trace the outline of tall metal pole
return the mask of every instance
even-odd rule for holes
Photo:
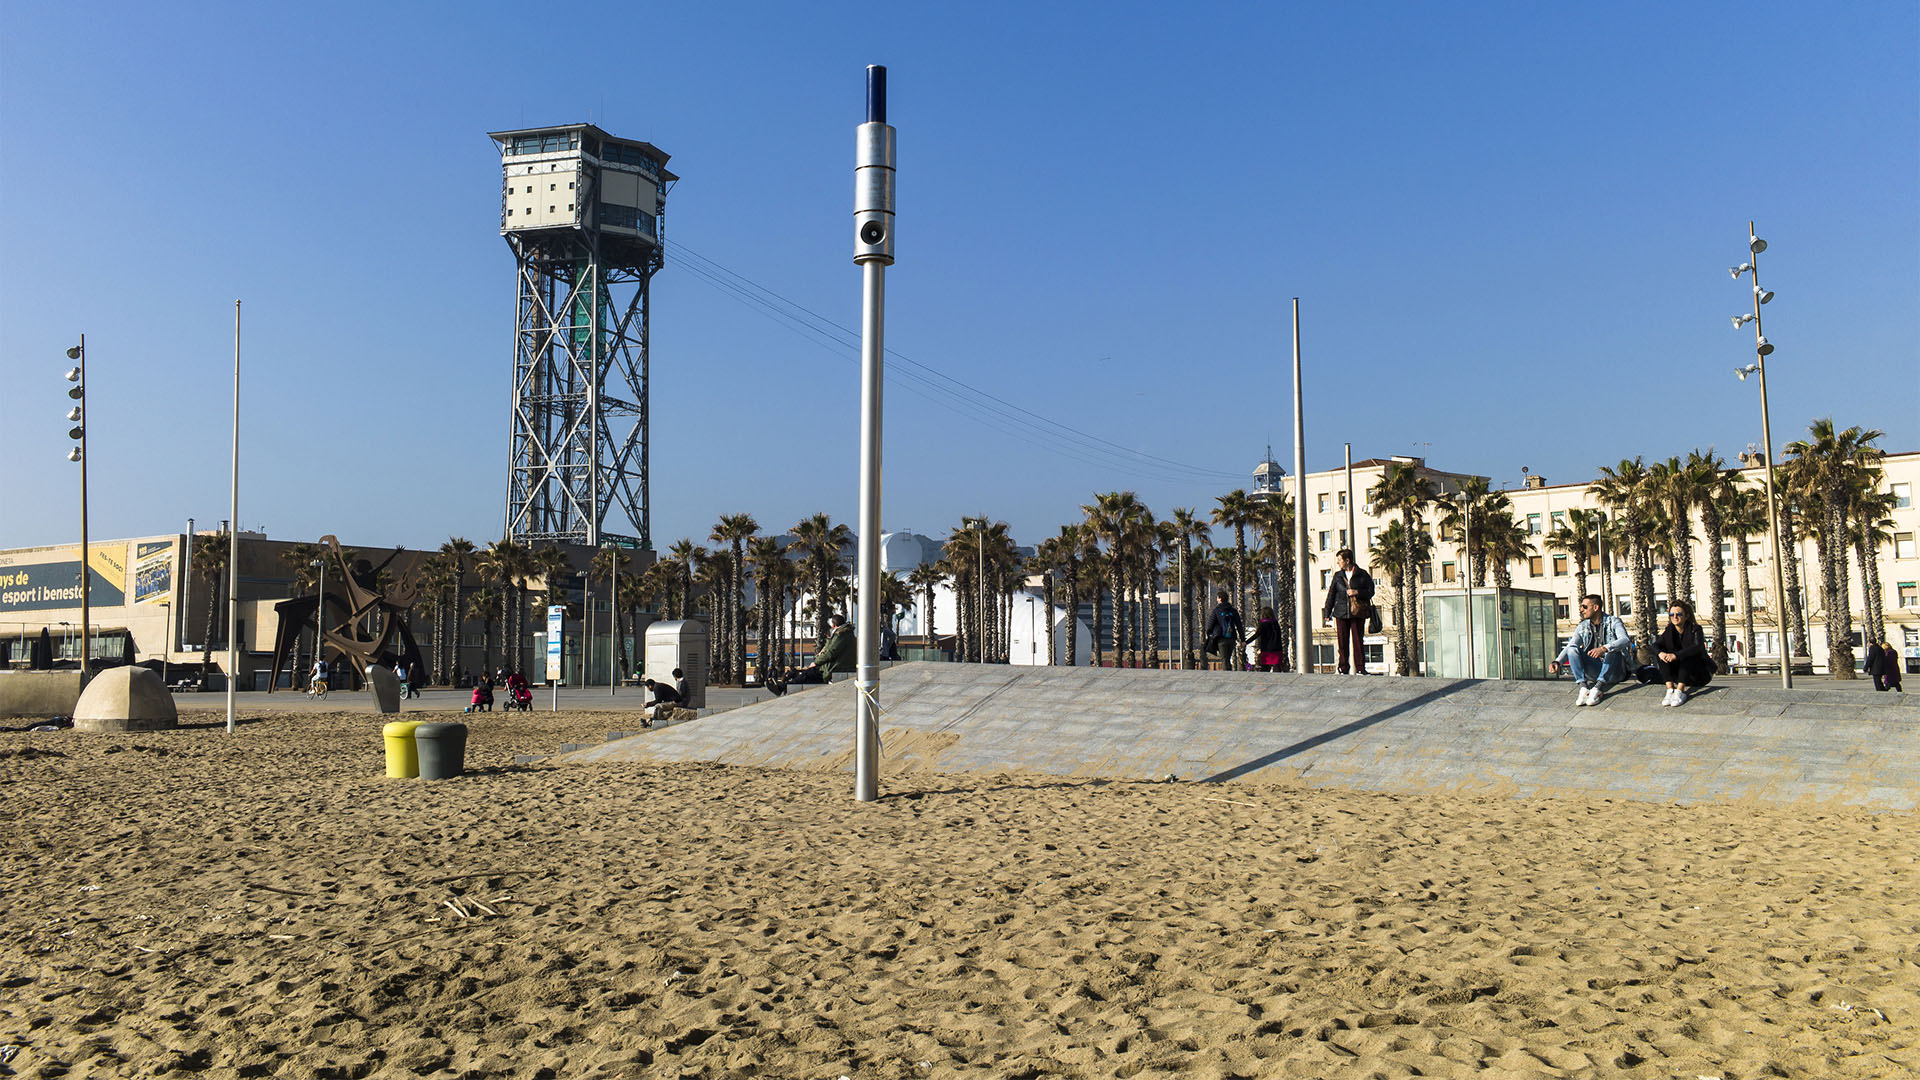
[[[609,600],[610,622],[609,647],[609,697],[617,696],[617,673],[616,669],[619,643],[621,637],[617,606],[618,593],[617,588],[620,550],[615,544],[610,577]]]
[[[862,268],[862,385],[859,484],[858,625],[857,629],[855,797],[858,802],[878,799],[879,734],[878,679],[881,629],[880,542],[885,269],[894,262],[895,130],[886,123],[886,67],[867,66],[867,121],[856,128],[855,262]]]
[[[1178,562],[1179,598],[1178,608],[1179,618],[1178,645],[1180,652],[1179,669],[1190,670],[1192,666],[1186,639],[1188,619],[1187,613],[1188,601],[1188,593],[1186,581],[1185,554],[1187,542],[1184,537],[1177,551]],[[1072,616],[1077,618],[1077,612]],[[1072,663],[1071,656],[1068,663]]]
[[[87,477],[89,455],[87,449],[86,429],[90,426],[90,405],[85,397],[86,389],[84,333],[80,338],[79,366],[82,408],[80,445],[81,451],[81,544],[80,548],[81,624],[80,667],[83,686],[90,675],[90,550],[89,544]]]
[[[1761,318],[1761,290],[1758,267],[1759,248],[1754,223],[1749,221],[1749,246],[1754,290],[1752,307],[1761,402],[1768,520],[1774,552],[1772,571],[1779,610],[1776,617],[1781,661],[1781,681],[1783,689],[1792,689],[1792,662],[1787,615],[1789,601],[1785,587],[1783,563],[1788,554],[1782,545],[1775,491],[1774,458],[1771,439],[1765,360],[1770,348],[1765,343]]]
[[[1344,463],[1348,529],[1348,541],[1346,546],[1354,549],[1357,554],[1364,554],[1365,550],[1357,533],[1357,520],[1352,468],[1351,443],[1345,443],[1344,454]]]
[[[1471,544],[1471,503],[1464,490],[1457,493],[1461,496],[1462,514],[1464,525],[1460,572],[1465,591],[1467,678],[1476,678],[1476,664],[1474,632],[1473,562]]]
[[[1318,609],[1312,602],[1305,483],[1305,445],[1303,419],[1302,379],[1299,299],[1295,297],[1292,304],[1293,327],[1294,451],[1294,470],[1296,494],[1295,533],[1296,563],[1296,617],[1298,637],[1295,669],[1304,672],[1312,671],[1313,635],[1313,613]]]
[[[238,471],[240,451],[239,426],[241,301],[236,300],[234,327],[234,381],[232,431],[232,458],[228,571],[228,657],[226,685],[226,728],[229,734],[235,730],[235,702],[238,643],[236,634],[238,609],[237,582],[239,574],[238,553]]]
[[[188,618],[192,613],[191,578],[195,519],[190,516],[187,521],[188,527],[185,538],[184,551],[181,568],[182,574],[182,583],[180,593],[181,601],[188,606],[188,616],[184,616],[177,620],[176,631],[179,637],[175,644],[184,650],[186,646],[184,639]]]

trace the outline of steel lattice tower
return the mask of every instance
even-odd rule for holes
[[[663,199],[677,177],[664,168],[669,156],[648,143],[613,137],[590,124],[492,132],[502,160],[501,231],[517,259],[514,364],[505,534],[515,542],[621,543],[651,548],[649,489],[649,300],[651,276],[663,265]]]

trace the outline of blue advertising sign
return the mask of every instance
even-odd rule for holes
[[[62,561],[17,565],[0,565],[0,612],[9,612],[77,608],[81,605],[80,564],[77,557]],[[116,557],[110,552],[95,548],[89,591],[90,604],[97,606],[116,606],[125,604],[124,580],[126,575],[123,546]],[[102,571],[117,571],[118,584]]]

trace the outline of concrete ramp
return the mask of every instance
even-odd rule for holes
[[[1680,708],[1661,708],[1662,687],[1617,687],[1599,707],[1575,708],[1571,683],[1515,682],[915,663],[887,670],[881,685],[883,774],[911,770],[1212,781],[1247,780],[1386,791],[1476,790],[1521,795],[1562,794],[1683,802],[1739,800],[1828,802],[1881,809],[1912,809],[1920,804],[1920,701],[1866,690],[1712,687]],[[807,769],[849,769],[852,761],[853,689],[845,680],[562,756],[555,760],[692,761]]]

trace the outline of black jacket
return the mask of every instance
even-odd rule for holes
[[[1343,571],[1336,571],[1332,577],[1326,601],[1323,607],[1323,616],[1330,618],[1351,618],[1347,589],[1353,588],[1361,599],[1371,602],[1375,592],[1375,583],[1370,574],[1363,568],[1356,566],[1351,578]]]
[[[1208,636],[1217,636],[1239,642],[1245,637],[1244,625],[1238,612],[1230,603],[1217,604],[1210,618],[1207,629]]]

